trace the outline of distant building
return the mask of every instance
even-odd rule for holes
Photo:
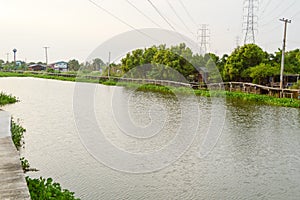
[[[16,61],[16,66],[20,66],[25,62],[20,61]]]
[[[46,66],[42,64],[33,64],[31,65],[27,68],[31,71],[41,71],[46,69]]]
[[[63,61],[58,61],[60,62],[56,62],[49,65],[50,68],[52,68],[57,71],[64,72],[68,71],[68,63]]]

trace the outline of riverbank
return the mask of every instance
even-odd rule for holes
[[[0,111],[0,173],[0,199],[30,199],[30,197],[24,174],[22,168],[19,154],[18,149],[19,145],[15,145],[15,141],[21,143],[18,137],[11,132],[11,117],[9,113],[4,111]],[[7,95],[1,92],[0,97],[0,105],[2,106],[13,103],[17,102],[17,98],[10,95]]]
[[[163,86],[146,84],[144,85],[129,83],[120,83],[116,84],[119,86],[123,86],[129,88],[135,88],[139,91],[147,91],[158,92],[168,94],[176,93],[183,94],[194,94],[198,96],[211,97],[221,97],[225,98],[229,100],[232,99],[236,99],[247,102],[248,101],[266,105],[279,106],[296,108],[300,108],[300,100],[288,98],[278,98],[270,96],[265,95],[253,94],[249,93],[235,92],[215,90],[211,91],[207,90],[196,90],[188,88],[182,87],[167,87]]]
[[[41,177],[38,179],[33,179],[23,174],[29,171],[35,171],[36,169],[32,170],[28,161],[24,158],[20,158],[19,151],[24,144],[23,138],[26,131],[19,123],[14,121],[7,112],[1,112],[0,119],[0,152],[3,152],[0,155],[0,171],[3,172],[0,178],[0,199],[33,199],[31,200],[48,199],[78,199],[74,197],[74,193],[62,188],[59,183],[55,183],[51,178],[46,179]],[[18,99],[11,95],[7,95],[1,92],[0,95],[0,106],[16,103]]]
[[[119,82],[111,79],[109,80],[99,78],[91,76],[90,79],[88,75],[85,78],[84,76],[78,77],[74,74],[66,74],[66,76],[60,76],[50,75],[47,73],[43,73],[33,74],[29,72],[20,73],[12,72],[0,72],[0,77],[32,77],[39,78],[52,79],[66,81],[75,81],[82,82],[97,83],[114,86],[116,85],[128,88],[135,88],[140,91],[147,91],[164,93],[168,94],[172,93],[189,94],[194,94],[198,96],[211,97],[225,97],[228,99],[238,99],[246,102],[249,101],[257,103],[275,106],[291,107],[296,108],[300,108],[300,100],[288,98],[279,98],[271,96],[265,95],[248,93],[238,92],[223,91],[213,90],[211,91],[203,89],[193,89],[185,87],[177,87],[148,84],[142,84],[126,82]]]

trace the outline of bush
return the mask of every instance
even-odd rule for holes
[[[30,192],[31,199],[34,200],[41,200],[39,199],[48,200],[52,199],[71,200],[75,200],[74,193],[66,189],[62,189],[59,183],[55,183],[51,178],[45,179],[41,177],[38,179],[32,179],[28,177],[26,177],[26,181]]]
[[[56,71],[52,68],[47,68],[47,72],[50,73],[54,73]]]

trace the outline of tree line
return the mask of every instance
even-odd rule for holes
[[[225,54],[221,57],[214,54],[210,53],[204,55],[194,54],[189,47],[184,44],[180,44],[166,49],[166,45],[154,46],[148,48],[135,50],[127,54],[121,61],[121,69],[126,72],[133,70],[138,66],[144,65],[148,63],[152,63],[152,68],[144,68],[141,75],[145,77],[150,74],[155,74],[154,71],[163,79],[167,77],[168,67],[176,70],[188,79],[195,78],[199,70],[204,68],[208,71],[210,79],[214,80],[219,76],[224,81],[232,81],[251,82],[261,84],[266,84],[269,77],[274,77],[280,75],[281,57],[282,53],[280,49],[274,53],[268,53],[256,44],[248,44],[238,47],[229,55]],[[300,74],[300,50],[296,49],[285,53],[285,74]],[[155,67],[160,64],[164,65],[164,67],[159,67],[160,71],[155,69]]]
[[[206,70],[209,74],[207,82],[212,82],[217,79],[222,79],[224,81],[234,81],[251,82],[261,84],[267,84],[269,77],[274,77],[280,75],[281,55],[281,49],[274,53],[268,53],[256,44],[248,44],[238,47],[230,54],[224,54],[221,58],[215,54],[209,53],[202,55],[193,53],[192,50],[183,43],[181,44],[169,47],[165,45],[154,46],[147,48],[134,50],[128,53],[122,58],[118,64],[112,63],[109,68],[111,76],[125,76],[137,78],[144,78],[178,80],[183,80],[196,81],[199,75],[199,71]],[[104,63],[100,58],[96,58],[89,62],[80,63],[75,59],[69,60],[68,65],[70,71],[77,71],[82,68],[85,71],[93,71],[103,75],[108,75],[108,70],[107,63]],[[300,74],[300,50],[296,49],[285,53],[285,74]],[[17,68],[13,63],[6,63],[0,59],[0,67],[6,69]],[[25,69],[29,66],[22,62],[19,68]]]

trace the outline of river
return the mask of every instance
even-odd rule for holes
[[[181,139],[180,144],[177,150],[173,148],[170,154],[161,153],[161,157],[157,157],[163,164],[156,161],[151,165],[152,157],[144,161],[148,167],[140,165],[135,168],[127,164],[126,159],[130,162],[135,162],[131,157],[120,158],[111,151],[93,141],[87,144],[85,138],[89,136],[79,130],[86,124],[79,125],[76,111],[76,96],[74,92],[77,87],[76,83],[32,78],[0,78],[0,90],[18,97],[21,102],[1,108],[11,113],[26,128],[25,141],[25,147],[21,152],[29,161],[32,166],[40,171],[27,174],[33,177],[51,177],[65,188],[75,192],[76,196],[82,199],[300,199],[300,109],[268,106],[234,100],[217,101],[226,111],[218,117],[224,119],[223,123],[213,120],[211,112],[213,101],[203,97],[183,97],[180,101],[183,106],[180,111],[176,96],[147,92],[136,92],[120,87],[111,87],[102,85],[82,84],[87,88],[92,88],[94,101],[85,103],[94,109],[94,116],[107,140],[123,152],[154,154],[184,133],[178,131],[185,127],[187,135]],[[209,127],[218,128],[222,131],[214,139],[211,151],[205,156],[199,156],[199,149],[207,137]],[[135,135],[122,135],[118,128],[124,126],[132,131]],[[96,150],[104,150],[106,157],[101,160],[101,151],[98,156],[92,152]],[[133,130],[129,119],[141,129]],[[91,116],[82,116],[88,124]],[[155,131],[153,135],[147,131]],[[93,126],[86,126],[87,130]],[[129,112],[129,118],[125,114]],[[195,133],[194,137],[189,137]]]

